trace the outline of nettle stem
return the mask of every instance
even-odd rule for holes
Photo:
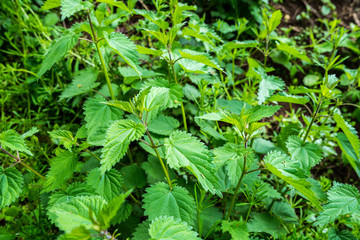
[[[314,122],[319,111],[323,101],[323,96],[321,96],[320,100],[315,112],[314,113],[312,117],[312,119],[303,138],[303,143],[305,143],[307,137],[310,132],[312,126]]]
[[[94,42],[101,62],[102,69],[104,73],[107,84],[111,97],[112,100],[115,100],[115,95],[114,95],[110,80],[109,75],[108,77],[108,72],[106,67],[104,59],[100,50],[99,42],[98,40],[95,32],[93,26],[90,16],[89,11],[88,14],[88,18],[92,33],[93,41]]]

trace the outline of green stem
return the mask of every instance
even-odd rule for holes
[[[323,96],[321,96],[319,103],[316,110],[313,115],[312,118],[312,119],[307,130],[303,139],[303,142],[304,144],[308,135],[315,120],[316,116],[317,115],[319,111],[323,100]]]
[[[181,102],[181,107],[183,120],[184,128],[186,132],[188,131],[187,127],[187,123],[185,110],[184,107],[183,102]]]
[[[99,44],[93,26],[90,16],[89,12],[88,11],[88,16],[89,22],[91,29],[93,37],[93,40],[96,46],[97,51],[100,59],[102,68],[104,73],[107,84],[111,97],[112,100],[115,100],[115,95],[114,95],[110,80],[108,74],[104,59],[100,50]]]

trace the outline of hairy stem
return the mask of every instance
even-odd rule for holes
[[[321,96],[320,100],[315,112],[314,113],[312,117],[312,119],[306,132],[303,139],[303,143],[305,143],[307,137],[315,120],[318,113],[322,104],[323,98],[323,96]]]

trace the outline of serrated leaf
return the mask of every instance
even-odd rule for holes
[[[293,56],[309,63],[311,63],[311,61],[307,56],[305,53],[302,53],[300,52],[295,48],[284,43],[280,42],[277,46],[278,49],[287,53]]]
[[[111,167],[115,165],[125,154],[129,146],[130,142],[138,139],[142,137],[145,132],[145,126],[141,123],[136,123],[133,121],[128,119],[126,120],[119,120],[114,122],[108,129],[106,135],[106,142],[102,151],[102,156],[101,165],[100,169],[102,173],[111,169]]]
[[[0,209],[10,205],[11,203],[17,199],[22,191],[24,181],[23,177],[19,171],[14,168],[10,168],[4,169],[1,165],[0,168]]]
[[[47,10],[59,7],[61,4],[61,0],[47,0],[43,3],[45,4],[41,7],[43,10]]]
[[[354,186],[347,184],[343,184],[335,182],[333,187],[327,192],[328,198],[328,203],[323,207],[324,211],[320,213],[320,214],[315,223],[315,225],[324,225],[332,222],[342,215],[347,214],[360,214],[360,194],[358,189]]]
[[[87,10],[94,6],[93,5],[93,4],[87,1],[77,0],[61,0],[61,13],[62,17],[61,20],[63,20],[73,15],[77,12],[83,10]]]
[[[11,129],[10,130],[4,131],[0,133],[0,146],[6,149],[10,149],[14,151],[24,152],[30,155],[32,155],[32,154],[28,149],[23,138],[20,135],[20,134],[15,131]]]
[[[146,189],[147,193],[143,195],[144,199],[143,198],[144,203],[143,207],[145,210],[145,215],[149,217],[150,220],[153,220],[161,216],[172,216],[186,222],[190,225],[194,225],[194,221],[196,216],[196,208],[195,201],[186,189],[178,186],[174,186],[171,190],[167,184],[163,182],[158,183],[153,185]]]
[[[118,108],[122,110],[127,112],[132,113],[134,112],[132,107],[130,103],[130,102],[118,100],[113,100],[106,102],[107,105]]]
[[[86,183],[75,183],[68,186],[65,191],[61,190],[58,191],[52,194],[49,198],[49,200],[48,204],[50,207],[54,205],[59,203],[66,202],[77,196],[89,196],[94,195],[95,192],[93,188],[94,186],[89,187]]]
[[[254,213],[253,218],[247,225],[249,232],[265,232],[275,236],[276,240],[277,239],[279,238],[277,237],[283,234],[286,234],[287,231],[283,228],[280,221],[276,218],[272,216],[267,213]]]
[[[309,98],[306,96],[302,96],[290,95],[284,92],[283,93],[279,93],[272,96],[268,99],[268,101],[285,102],[291,103],[304,105],[305,104],[308,102],[309,102]]]
[[[165,53],[161,50],[157,50],[152,48],[148,48],[138,45],[137,47],[137,51],[141,54],[152,55],[157,56],[161,56]]]
[[[337,133],[336,138],[337,136],[337,141],[340,148],[345,155],[347,159],[359,177],[360,177],[360,160],[357,156],[355,151],[350,142],[347,138],[345,134],[341,133]]]
[[[247,229],[246,222],[240,221],[234,221],[230,222],[226,220],[225,219],[222,223],[221,228],[223,232],[229,232],[233,240],[248,240],[249,238],[249,234]]]
[[[38,79],[56,63],[70,50],[74,47],[77,42],[79,35],[76,34],[72,32],[70,32],[70,33],[64,36],[57,40],[56,41],[50,48],[46,55],[44,60],[41,65],[41,67],[37,74]]]
[[[146,95],[144,103],[144,110],[149,111],[166,106],[167,103],[169,99],[169,90],[168,88],[160,87],[153,87],[149,90],[151,91]]]
[[[270,19],[269,20],[268,29],[268,33],[270,33],[275,30],[277,26],[281,23],[282,16],[282,12],[279,10],[277,10],[273,12]]]
[[[268,183],[263,181],[258,181],[254,183],[254,191],[256,198],[257,201],[260,201],[268,197],[274,199],[281,199],[282,197],[280,193],[272,186]]]
[[[149,79],[145,84],[145,86],[155,87],[168,88],[169,90],[169,98],[167,103],[166,106],[170,108],[178,107],[179,106],[183,96],[183,88],[178,84],[174,83],[170,83],[167,79],[158,77],[159,78]]]
[[[138,62],[138,54],[136,49],[136,45],[127,37],[123,34],[119,32],[113,32],[109,35],[107,32],[103,32],[104,36],[104,37],[109,45],[123,60],[141,76],[141,72],[138,68],[137,60]]]
[[[99,196],[79,196],[74,198],[67,202],[56,204],[49,209],[48,214],[49,218],[53,221],[58,228],[66,232],[66,233],[70,232],[75,228],[83,225],[86,229],[90,229],[93,224],[90,217],[91,211],[95,216],[95,220],[98,215],[100,211],[107,203],[103,197]]]
[[[123,112],[122,110],[104,104],[105,100],[104,98],[96,98],[94,99],[88,99],[85,103],[84,111],[85,117],[88,140],[88,142],[94,145],[98,145],[102,146],[106,141],[105,137],[106,131],[108,128],[114,121],[122,118]]]
[[[32,136],[40,131],[39,130],[37,127],[32,127],[30,130],[21,135],[21,138],[25,139]]]
[[[251,48],[255,47],[260,44],[259,43],[257,40],[247,40],[243,41],[234,41],[226,43],[224,46],[226,49],[231,50],[241,48],[245,49],[246,48]]]
[[[98,71],[92,68],[88,68],[77,72],[71,84],[68,85],[62,93],[59,100],[60,101],[67,98],[71,98],[78,95],[85,93],[96,87],[100,85],[100,83],[96,83],[97,78],[98,74]]]
[[[195,231],[191,230],[191,227],[189,226],[184,222],[178,219],[174,219],[174,217],[164,216],[157,218],[151,222],[149,232],[150,235],[152,240],[182,240],[187,239],[196,240],[200,240],[197,233]]]
[[[170,135],[174,130],[180,126],[180,125],[179,121],[172,117],[167,116],[163,115],[160,115],[158,118],[150,122],[150,123],[148,126],[148,130],[151,132],[162,135]]]
[[[71,232],[62,235],[56,240],[87,240],[91,239],[91,232],[83,226],[78,226],[80,227],[73,228]]]
[[[208,66],[216,69],[220,71],[223,71],[220,67],[209,55],[197,52],[190,50],[179,50],[181,57],[199,62]]]
[[[322,153],[321,148],[317,145],[313,143],[308,142],[304,143],[303,142],[298,136],[289,136],[286,143],[286,147],[287,147],[289,152],[290,152],[291,157],[294,161],[298,161],[304,170],[310,172],[310,169],[321,161],[322,157]]]
[[[70,178],[73,176],[77,162],[77,154],[69,151],[63,150],[55,157],[51,159],[50,164],[50,169],[47,174],[46,177],[47,180],[45,182],[44,191],[51,191],[56,189],[62,187],[65,182]]]
[[[87,185],[90,187],[95,189],[96,193],[104,197],[108,202],[117,196],[119,196],[122,191],[122,187],[123,179],[121,175],[118,171],[114,169],[110,169],[110,170],[102,174],[99,168],[95,168],[88,174],[87,179]]]
[[[146,181],[146,175],[143,169],[141,169],[137,164],[134,164],[121,168],[121,173],[123,176],[124,180],[124,184],[126,188],[140,188],[144,187],[147,182]]]
[[[105,3],[119,8],[120,9],[125,11],[131,13],[130,9],[126,6],[123,2],[114,0],[95,0],[98,2]]]
[[[267,75],[263,68],[258,68],[253,70],[260,75],[261,79],[259,86],[258,99],[258,104],[260,105],[264,103],[276,90],[278,90],[282,91],[285,86],[285,84],[279,77]]]
[[[339,231],[341,230],[331,229],[328,232],[328,240],[354,240],[358,239],[350,232],[345,230]]]
[[[242,118],[246,120],[250,123],[259,121],[263,119],[263,118],[267,118],[273,116],[281,107],[280,105],[276,105],[274,106],[257,106],[250,108],[247,110],[242,114]]]
[[[222,197],[222,195],[219,189],[220,188],[217,177],[215,174],[214,166],[211,160],[210,155],[210,151],[206,149],[205,145],[198,140],[190,134],[180,131],[175,131],[169,138],[165,139],[166,157],[168,165],[172,168],[177,169],[181,167],[185,167],[195,175],[199,182],[205,190],[217,195]]]
[[[142,240],[147,240],[151,239],[151,237],[149,233],[149,229],[151,221],[147,219],[147,220],[140,223],[136,229],[136,230],[133,234],[133,238],[131,239]]]
[[[70,151],[71,151],[71,147],[75,144],[76,144],[76,140],[73,136],[73,135],[70,131],[64,130],[55,130],[51,132],[49,132],[50,137],[55,138],[60,140],[60,144],[63,144],[66,149]]]

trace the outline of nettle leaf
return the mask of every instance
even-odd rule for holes
[[[114,0],[96,0],[97,2],[106,3],[108,4],[116,7],[127,12],[131,13],[130,9],[126,6],[123,2]]]
[[[119,120],[114,122],[108,129],[106,135],[106,142],[102,151],[102,156],[101,165],[100,169],[102,173],[111,169],[111,167],[115,165],[125,154],[129,146],[130,142],[138,139],[142,137],[145,132],[145,126],[141,123],[136,123],[133,121],[128,119],[126,120]]]
[[[221,222],[221,228],[223,232],[229,232],[233,240],[248,240],[249,238],[249,234],[247,229],[246,222],[240,221],[234,221],[230,222],[225,220]]]
[[[278,49],[285,52],[289,54],[306,62],[311,63],[311,60],[307,57],[308,56],[304,53],[299,52],[296,48],[288,45],[284,43],[280,42],[277,46]]]
[[[155,78],[148,80],[145,84],[145,86],[157,87],[168,88],[169,90],[169,97],[168,101],[166,105],[167,107],[172,108],[179,106],[183,96],[183,88],[178,84],[174,83],[170,83],[167,79],[161,78]]]
[[[95,189],[96,193],[97,193],[102,196],[107,200],[111,200],[119,195],[122,191],[122,186],[123,180],[122,175],[118,171],[114,169],[110,169],[110,170],[102,174],[99,168],[95,168],[88,174],[87,179],[87,185],[90,187]]]
[[[182,240],[187,239],[198,240],[202,240],[198,237],[198,233],[192,230],[193,229],[189,226],[184,222],[183,222],[179,219],[174,219],[174,217],[170,216],[164,216],[157,218],[151,222],[149,231],[149,235],[150,235],[152,240]]]
[[[124,186],[129,189],[132,188],[141,188],[145,186],[147,182],[146,179],[146,174],[144,170],[139,166],[137,164],[133,164],[133,165],[126,166],[122,168],[121,169],[120,171],[123,176],[124,180]]]
[[[36,127],[32,127],[30,130],[22,134],[21,137],[22,139],[26,139],[26,138],[30,137],[39,132],[39,129]]]
[[[92,89],[95,88],[101,84],[96,82],[99,72],[93,68],[88,68],[77,72],[71,84],[68,85],[62,93],[59,100],[60,101],[67,98],[71,98],[78,95],[88,92]]]
[[[247,110],[242,114],[242,118],[246,120],[246,121],[250,123],[259,121],[263,119],[263,118],[267,118],[272,116],[282,107],[279,105],[271,106],[265,105],[267,106],[256,106],[252,107]]]
[[[301,96],[291,95],[284,92],[273,95],[267,100],[271,102],[273,101],[280,102],[286,102],[290,103],[299,104],[303,105],[309,102],[309,98],[306,96]]]
[[[270,19],[269,18],[268,28],[268,32],[270,33],[275,30],[277,26],[281,23],[282,16],[282,12],[279,10],[277,10],[273,12]]]
[[[149,111],[154,110],[154,109],[163,107],[168,103],[169,97],[169,90],[168,88],[160,87],[153,87],[149,90],[151,91],[146,95],[144,105],[144,110]]]
[[[136,45],[126,36],[123,34],[119,32],[113,32],[109,35],[108,33],[104,31],[103,33],[106,40],[109,45],[126,63],[137,72],[139,76],[141,76],[141,72],[138,68],[138,66],[137,62],[139,57],[138,58],[138,53],[136,49]]]
[[[24,152],[30,155],[32,155],[32,154],[28,149],[26,145],[23,137],[18,133],[14,130],[10,129],[11,130],[4,131],[0,133],[0,146],[6,149],[10,149],[14,151]]]
[[[141,46],[138,45],[137,47],[137,51],[141,54],[152,55],[157,56],[161,56],[165,53],[161,50],[157,50],[152,48],[148,48]]]
[[[88,99],[85,103],[84,111],[85,117],[88,140],[90,144],[98,146],[102,146],[105,142],[105,137],[106,131],[111,124],[116,120],[121,119],[123,114],[123,111],[114,107],[109,106],[103,103],[106,101],[104,98],[97,98],[93,99]]]
[[[296,177],[299,175],[304,175],[300,172],[299,174],[299,168],[297,168],[295,164],[292,164],[290,158],[286,155],[278,151],[272,151],[267,154],[264,158],[265,164],[268,170],[276,176],[280,178],[292,186],[310,201],[317,209],[321,210],[322,208],[319,200],[315,193],[311,190],[312,184],[304,179]]]
[[[343,118],[339,113],[335,113],[333,116],[333,118],[337,124],[337,126],[341,128],[344,133],[351,144],[358,158],[359,157],[360,159],[360,141],[357,135],[357,131],[346,121]]]
[[[67,232],[71,232],[74,228],[78,227],[83,226],[87,229],[91,229],[93,224],[91,220],[90,214],[92,213],[94,218],[98,216],[101,209],[106,206],[107,202],[103,197],[99,196],[79,196],[74,198],[67,202],[56,204],[49,209],[48,214],[49,217],[56,226],[61,230]]]
[[[47,53],[44,60],[41,65],[40,69],[37,74],[38,79],[56,63],[70,50],[74,47],[78,40],[79,37],[80,36],[72,32],[69,32],[69,33],[57,40],[55,42],[50,48],[50,49]]]
[[[54,193],[49,197],[49,201],[48,204],[50,207],[54,205],[59,203],[66,202],[77,196],[89,196],[94,195],[95,192],[93,188],[94,186],[89,187],[86,183],[76,183],[69,185],[66,189],[66,191],[60,190]]]
[[[186,167],[189,171],[193,173],[200,183],[205,190],[217,195],[222,196],[220,191],[220,187],[217,176],[215,174],[214,166],[211,160],[210,155],[210,151],[206,148],[204,144],[190,134],[180,131],[176,131],[167,138],[164,143],[166,150],[166,157],[168,165],[172,168],[177,169],[181,167]]]
[[[60,7],[61,3],[61,0],[46,0],[44,3],[44,5],[42,7],[43,10],[47,10],[55,8]]]
[[[75,168],[78,162],[78,158],[76,153],[65,150],[63,150],[55,157],[51,159],[50,164],[50,169],[47,174],[44,189],[44,191],[51,191],[61,187],[65,184],[66,181],[72,177],[75,170]]]
[[[130,113],[134,113],[134,110],[130,103],[131,102],[126,101],[116,100],[112,100],[105,103],[109,106],[110,106],[118,108],[122,110]]]
[[[174,130],[180,126],[180,125],[179,121],[172,117],[163,115],[160,115],[158,118],[150,122],[150,123],[148,126],[148,130],[151,132],[162,135],[170,135]]]
[[[331,240],[357,240],[358,238],[354,236],[351,232],[344,230],[340,231],[332,228],[328,232],[328,239]]]
[[[62,17],[61,20],[63,20],[73,15],[77,12],[83,10],[87,10],[94,6],[93,5],[93,4],[87,1],[77,0],[61,0],[61,13]]]
[[[360,194],[358,189],[354,186],[347,184],[343,184],[334,182],[334,186],[330,188],[331,189],[327,192],[328,198],[328,203],[323,206],[324,210],[325,211],[321,212],[314,225],[324,225],[332,222],[342,215],[349,214],[360,214]]]
[[[322,152],[321,148],[317,145],[313,143],[308,143],[310,142],[305,143],[297,136],[289,136],[286,143],[286,146],[293,160],[298,161],[302,167],[305,171],[310,172],[310,169],[321,161],[322,157]]]
[[[247,48],[251,48],[255,47],[260,44],[259,43],[257,40],[247,40],[243,41],[232,41],[225,44],[224,43],[224,48],[229,49],[227,50],[239,49],[243,48],[243,49]]]
[[[79,226],[71,230],[71,232],[64,234],[58,237],[57,240],[86,240],[91,239],[91,232],[83,226]]]
[[[72,133],[70,131],[64,130],[55,130],[51,132],[48,132],[50,136],[50,137],[55,138],[60,140],[59,144],[63,144],[66,149],[70,151],[71,151],[71,147],[76,144],[77,141],[76,138],[74,138]]]
[[[282,91],[285,86],[285,84],[279,77],[267,75],[263,68],[258,68],[253,70],[260,75],[261,79],[259,86],[258,99],[258,104],[260,105],[264,103],[276,90]]]
[[[274,236],[277,240],[279,235],[286,234],[286,232],[287,232],[283,226],[282,228],[282,224],[279,220],[279,219],[274,217],[267,213],[253,213],[253,218],[247,225],[249,232],[265,232]]]
[[[190,225],[194,225],[194,221],[196,216],[196,206],[195,202],[193,198],[185,188],[179,186],[175,186],[171,189],[167,184],[163,182],[159,182],[159,183],[152,185],[146,189],[147,193],[143,195],[144,199],[143,198],[144,203],[143,207],[145,210],[145,215],[149,216],[149,220],[153,220],[158,217],[163,216],[172,216],[186,222]]]
[[[266,182],[262,181],[258,181],[254,183],[254,189],[250,189],[255,191],[252,192],[255,193],[257,202],[269,197],[273,199],[281,199],[282,197],[281,195],[273,186]]]
[[[179,50],[181,57],[199,62],[208,66],[216,69],[220,71],[223,71],[219,65],[208,55],[203,53],[201,53],[190,50],[184,49],[186,50]]]
[[[22,191],[24,181],[23,177],[19,171],[14,168],[10,168],[4,169],[1,165],[0,168],[0,209],[10,205],[11,203],[17,199]]]
[[[345,154],[346,158],[349,162],[353,168],[356,172],[359,177],[360,177],[360,158],[358,157],[357,156],[355,151],[345,134],[341,133],[337,133],[337,136],[336,134],[338,144],[344,154]]]

